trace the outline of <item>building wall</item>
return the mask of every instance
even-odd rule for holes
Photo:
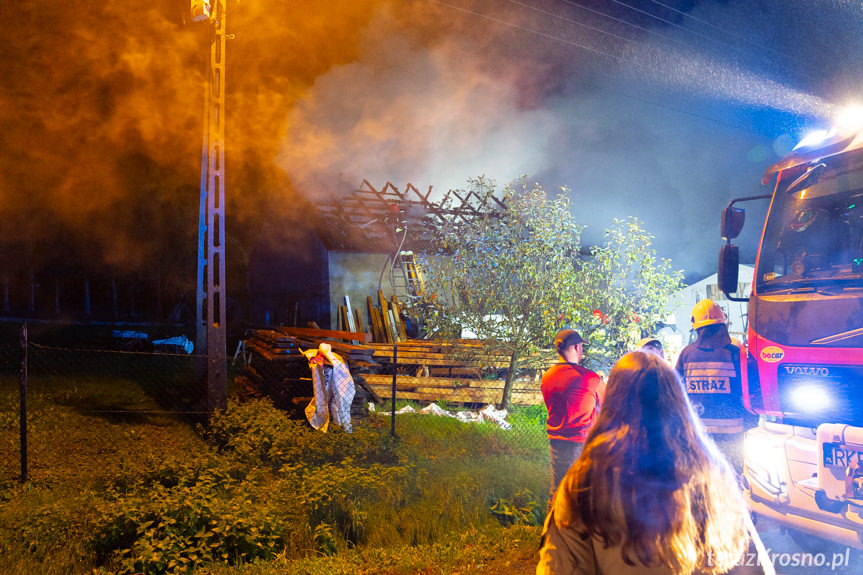
[[[303,326],[313,320],[324,329],[331,323],[329,300],[328,259],[327,250],[314,234],[309,233],[291,242],[275,242],[259,241],[252,256],[249,273],[252,304],[250,322],[258,326],[298,325]]]
[[[691,310],[697,302],[707,298],[712,299],[722,307],[728,319],[729,333],[741,341],[745,341],[745,337],[748,326],[748,303],[728,300],[718,287],[716,273],[702,280],[684,288],[675,296],[672,306],[674,319],[670,322],[676,326],[676,332],[682,335],[684,345],[689,341],[691,328]],[[751,266],[741,265],[740,268],[737,295],[741,297],[748,297],[751,292],[751,284],[754,270]]]

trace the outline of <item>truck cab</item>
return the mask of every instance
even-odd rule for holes
[[[734,204],[755,200],[770,201],[757,254],[748,311],[749,325],[742,361],[744,404],[761,418],[758,426],[747,431],[744,442],[744,486],[754,513],[766,516],[795,531],[810,534],[863,550],[863,131],[834,131],[819,141],[804,141],[788,156],[767,169],[762,184],[775,180],[772,193],[733,200],[722,214],[722,235],[727,241],[720,254],[719,285],[733,300],[737,281],[737,247],[731,243],[743,226],[744,212]]]

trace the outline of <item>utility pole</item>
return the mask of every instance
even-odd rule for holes
[[[214,28],[210,43],[210,57],[206,82],[204,134],[202,161],[199,220],[196,319],[196,348],[198,356],[197,375],[201,381],[206,379],[207,391],[207,410],[210,414],[226,408],[227,400],[226,299],[225,294],[225,260],[224,241],[225,237],[224,126],[226,13],[224,1],[191,0],[193,21],[208,21]]]

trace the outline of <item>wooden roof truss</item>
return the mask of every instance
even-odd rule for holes
[[[472,190],[466,192],[449,190],[440,201],[431,201],[432,185],[424,193],[410,182],[401,190],[389,181],[379,190],[364,179],[359,188],[339,201],[316,206],[318,219],[318,231],[327,249],[376,253],[392,253],[399,249],[423,252],[430,249],[440,229],[446,225],[469,225],[475,218],[499,213],[506,209],[505,202],[491,195],[484,197]]]

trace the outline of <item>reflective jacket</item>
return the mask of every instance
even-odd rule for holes
[[[690,400],[709,434],[717,434],[743,433],[748,413],[742,404],[742,389],[740,375],[740,348],[732,342],[725,325],[700,327],[696,341],[686,346],[679,356],[676,368],[683,380]]]

